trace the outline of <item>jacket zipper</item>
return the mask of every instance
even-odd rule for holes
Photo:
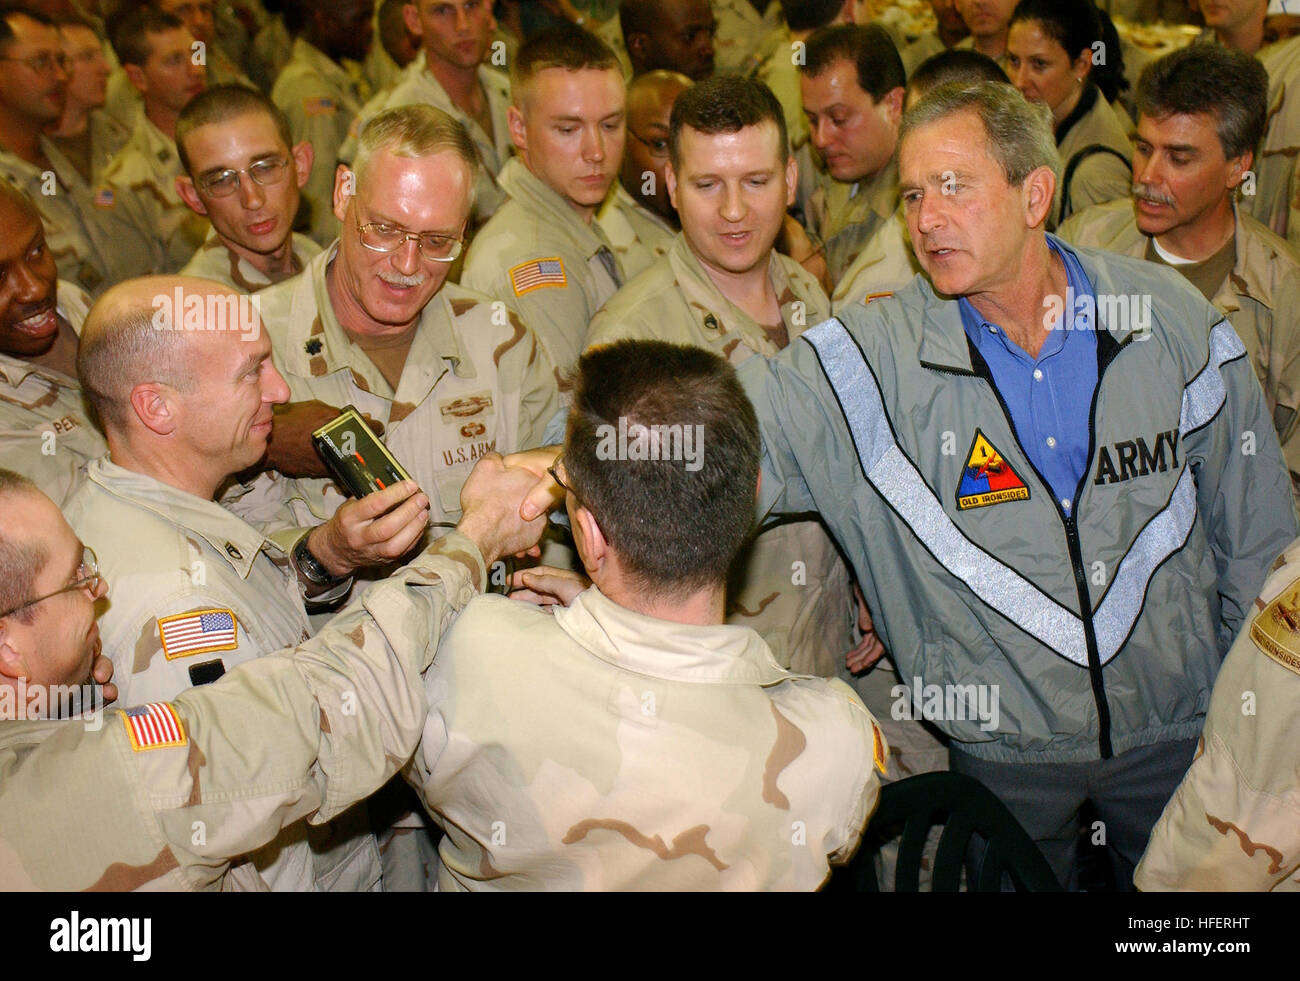
[[[1098,715],[1098,745],[1101,759],[1111,759],[1114,755],[1111,737],[1111,717],[1096,638],[1091,601],[1076,520],[1073,515],[1066,515],[1051,486],[1037,469],[1020,439],[1010,412],[1000,392],[994,384],[986,362],[968,339],[974,374],[982,379],[993,393],[1004,414],[1013,437],[1025,460],[1049,495],[1064,527],[1084,629],[1090,682]],[[1131,340],[1132,334],[1116,344],[1107,332],[1098,330],[1098,377],[1088,415],[1088,462],[1077,486],[1073,500],[1076,512],[1091,469],[1096,446],[1095,411],[1104,373],[1117,355]],[[1102,349],[1104,335],[1115,346]]]

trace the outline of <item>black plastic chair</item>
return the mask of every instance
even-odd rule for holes
[[[987,843],[973,868],[968,868],[967,891],[1001,892],[1005,872],[1018,890],[1036,892],[1062,891],[1044,856],[1005,805],[979,781],[964,774],[944,771],[925,773],[883,786],[879,806],[866,827],[862,844],[851,863],[835,872],[827,888],[832,891],[879,892],[875,860],[882,845],[901,835],[893,889],[897,892],[918,892],[922,857],[931,826],[943,824],[932,875],[932,892],[959,892],[971,837],[977,834]]]

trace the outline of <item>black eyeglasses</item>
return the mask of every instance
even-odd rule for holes
[[[557,456],[556,460],[551,466],[547,468],[547,472],[550,476],[561,489],[567,493],[573,493],[575,497],[578,497],[577,492],[565,480],[561,478],[558,471],[561,464],[561,458]]]
[[[25,602],[0,615],[0,619],[5,618],[62,593],[74,591],[85,588],[93,600],[99,588],[101,578],[95,553],[89,546],[83,546],[82,561],[77,570],[76,580],[53,592]]]

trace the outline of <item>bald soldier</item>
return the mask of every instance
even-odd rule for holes
[[[388,447],[429,496],[433,522],[455,522],[461,488],[475,460],[485,454],[534,445],[559,404],[554,371],[535,335],[503,304],[446,280],[452,263],[461,251],[472,204],[478,155],[465,129],[448,115],[430,106],[404,106],[380,114],[363,131],[354,170],[340,169],[334,191],[334,209],[343,226],[339,242],[310,262],[302,275],[259,293],[263,320],[274,344],[275,358],[295,401],[315,399],[334,407],[353,405],[383,425]],[[305,479],[292,482],[286,493],[293,524],[314,524],[333,515],[344,499],[330,481]],[[294,438],[309,447],[309,427]]]
[[[75,368],[77,337],[89,308],[90,298],[75,285],[61,281],[36,208],[22,191],[0,179],[0,267],[6,271],[0,286],[0,466],[16,471],[36,482],[57,503],[61,503],[88,463],[104,453],[107,448],[84,403]]]
[[[625,282],[625,272],[595,215],[620,171],[625,137],[625,84],[612,51],[590,34],[575,28],[560,28],[536,34],[522,46],[511,67],[510,135],[520,156],[507,163],[499,178],[510,198],[473,240],[461,279],[463,285],[509,303],[537,333],[556,368],[563,374],[576,362],[588,322],[603,303]]]
[[[850,857],[873,806],[888,749],[873,718],[843,683],[789,673],[754,631],[723,623],[727,569],[749,534],[757,486],[761,445],[754,411],[726,361],[697,347],[626,341],[581,356],[565,443],[555,468],[580,556],[591,578],[519,573],[528,596],[555,609],[554,616],[516,599],[489,596],[470,604],[447,636],[425,680],[431,714],[407,775],[446,834],[440,845],[440,888],[447,890],[711,890],[816,889],[827,878],[829,864]],[[707,464],[646,437],[671,430],[701,433]],[[608,430],[626,427],[629,453],[606,453]]]
[[[116,667],[122,705],[131,706],[170,699],[190,687],[212,682],[236,665],[305,640],[311,632],[305,604],[332,601],[347,593],[351,571],[398,559],[421,539],[428,519],[428,499],[411,483],[402,483],[341,508],[331,520],[283,550],[213,500],[231,475],[254,465],[265,454],[273,423],[272,405],[288,400],[287,387],[272,363],[270,343],[248,298],[206,280],[163,277],[131,280],[107,292],[87,318],[78,355],[78,371],[88,397],[105,428],[110,453],[87,467],[87,478],[65,503],[66,518],[99,557],[100,570],[119,586],[99,625]],[[309,888],[312,882],[367,889],[379,882],[379,855],[366,827],[359,833],[336,829],[351,845],[307,850],[302,829],[256,863],[276,889]]]
[[[510,101],[508,77],[493,65],[506,65],[494,57],[493,34],[495,23],[488,0],[413,0],[402,7],[406,28],[418,35],[421,51],[392,87],[375,95],[362,109],[353,124],[352,134],[342,150],[341,160],[351,163],[356,156],[356,137],[372,117],[387,109],[409,104],[429,104],[451,115],[469,131],[482,163],[476,181],[472,228],[478,229],[492,216],[506,196],[495,178],[514,151],[506,115]]]
[[[1300,724],[1300,540],[1296,540],[1277,558],[1243,627],[1216,678],[1206,721],[1194,760],[1155,827],[1134,879],[1141,890],[1260,891],[1300,891],[1300,758],[1294,737]]]
[[[498,455],[483,459],[465,486],[461,522],[408,565],[352,603],[315,637],[284,651],[239,666],[215,683],[112,715],[94,730],[79,722],[13,722],[0,726],[0,889],[186,890],[259,887],[262,883],[254,866],[241,857],[256,852],[286,827],[307,820],[314,826],[337,817],[374,791],[412,755],[428,709],[420,674],[429,666],[448,621],[485,585],[487,565],[536,543],[543,522],[520,523],[516,511],[532,476],[504,468]],[[54,552],[55,542],[76,540],[55,511],[38,528],[49,547],[24,558],[37,566],[29,575],[44,586],[61,578],[43,562],[72,561],[67,548]],[[86,588],[46,600],[49,610],[90,622],[93,600]],[[12,509],[0,506],[0,535],[7,535]],[[57,654],[65,658],[82,638],[64,634],[68,642]]]
[[[680,95],[672,112],[667,187],[683,226],[668,254],[613,296],[593,319],[586,342],[589,349],[624,338],[700,345],[738,365],[754,355],[771,356],[830,314],[829,303],[816,281],[792,260],[772,250],[787,206],[793,201],[797,166],[788,151],[781,106],[765,85],[735,76],[716,76]],[[729,598],[728,622],[757,629],[782,665],[801,673],[834,676],[841,658],[853,645],[849,575],[833,543],[816,521],[793,521],[786,519],[758,536],[737,568]]]
[[[253,293],[300,273],[321,248],[310,238],[292,231],[302,189],[314,167],[314,148],[307,142],[292,143],[287,118],[265,95],[238,85],[222,85],[207,90],[186,104],[176,124],[177,150],[186,175],[176,178],[176,190],[192,211],[211,220],[212,230],[181,272],[185,275],[215,280],[242,292]]]
[[[669,158],[668,139],[670,115],[675,98],[693,84],[685,75],[666,71],[653,71],[635,77],[627,89],[627,136],[620,179],[596,216],[627,276],[634,277],[667,252],[679,227],[676,213],[667,193],[665,173]]]

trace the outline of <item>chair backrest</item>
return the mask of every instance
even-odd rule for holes
[[[963,867],[972,835],[978,834],[987,844],[966,884],[969,891],[1001,891],[1004,872],[1020,891],[1058,891],[1062,890],[1045,858],[1014,816],[990,790],[970,776],[948,771],[925,773],[883,786],[879,804],[864,833],[862,845],[849,865],[835,873],[828,888],[838,891],[880,891],[874,863],[880,846],[898,836],[901,827],[894,886],[896,892],[918,892],[922,858],[931,826],[943,824],[932,872],[932,892],[956,892],[961,888]]]

